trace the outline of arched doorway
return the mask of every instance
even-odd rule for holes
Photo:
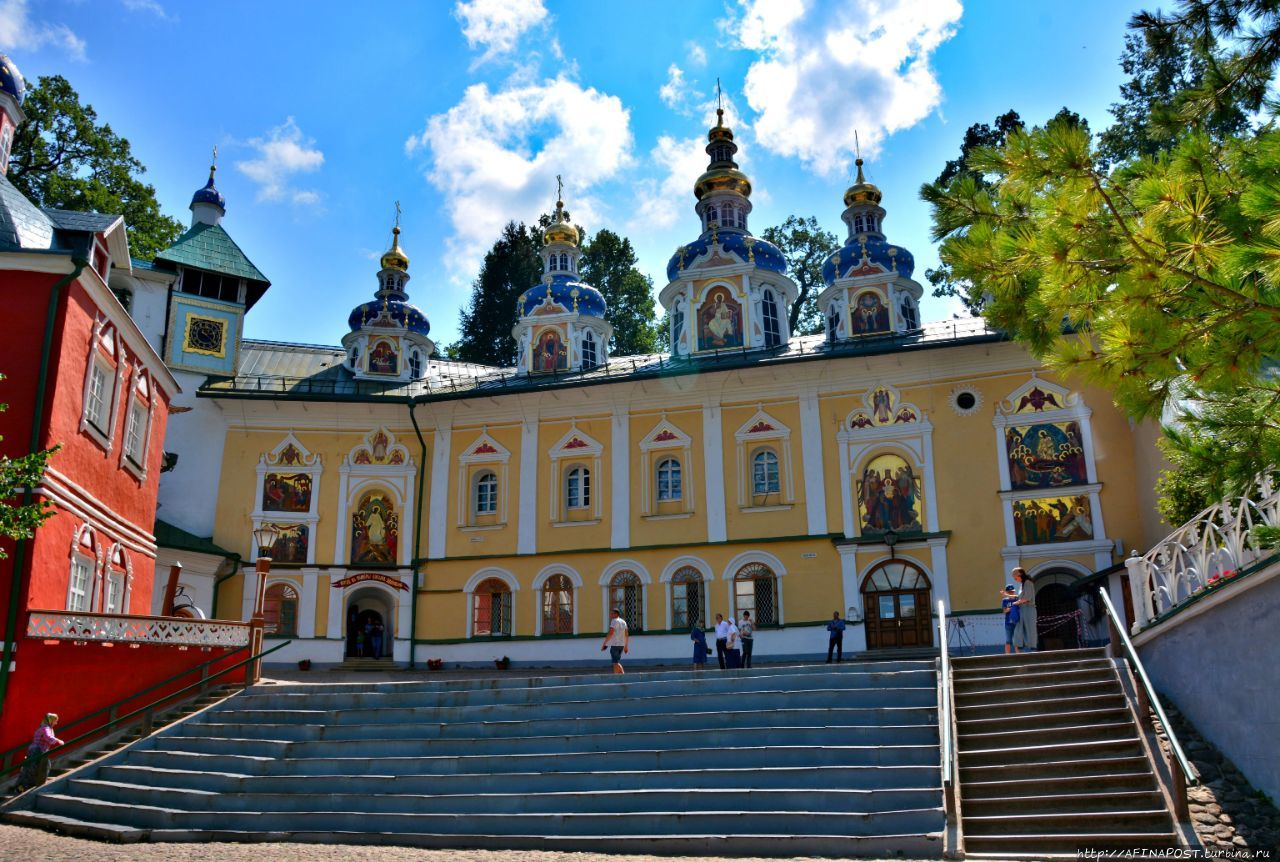
[[[346,603],[345,658],[383,658],[392,656],[394,643],[395,609],[393,600],[384,592],[375,588],[365,588],[354,592],[347,596]]]
[[[1037,637],[1039,650],[1051,650],[1074,649],[1081,647],[1081,634],[1086,623],[1081,601],[1072,586],[1081,575],[1065,569],[1051,569],[1034,576]]]
[[[877,564],[864,577],[861,589],[864,609],[864,624],[868,649],[885,649],[932,646],[931,584],[923,569],[906,559],[890,559]]]

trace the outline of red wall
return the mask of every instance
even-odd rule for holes
[[[45,641],[23,637],[19,642],[15,668],[0,720],[0,752],[28,742],[46,713],[55,711],[61,718],[56,734],[64,740],[88,731],[98,724],[97,720],[71,726],[72,721],[208,660],[225,657],[210,668],[211,673],[249,657],[247,650],[232,654],[229,648],[180,647],[149,644],[132,645],[120,643],[108,646],[96,641],[78,645],[71,641]],[[200,671],[193,671],[171,684],[122,706],[119,715],[150,703],[160,697],[200,680]],[[244,679],[242,668],[224,675],[227,682]],[[26,626],[26,613],[21,615],[21,625]]]

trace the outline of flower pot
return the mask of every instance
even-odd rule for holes
[[[309,671],[311,667],[311,659],[303,659],[298,661],[298,669],[301,671]]]

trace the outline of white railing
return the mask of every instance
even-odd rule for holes
[[[1235,577],[1246,568],[1274,552],[1260,547],[1251,534],[1255,525],[1280,526],[1280,489],[1264,474],[1249,496],[1224,501],[1208,508],[1168,536],[1143,556],[1131,556],[1126,562],[1135,616],[1134,634],[1170,610],[1190,600],[1201,592]]]
[[[64,611],[32,611],[29,615],[26,633],[28,637],[41,639],[169,645],[176,646],[241,647],[249,644],[249,624],[245,623],[179,618],[68,612]]]

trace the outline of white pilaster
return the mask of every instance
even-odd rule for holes
[[[931,554],[933,601],[942,600],[948,613],[951,611],[951,606],[949,588],[949,574],[946,550],[947,538],[927,539]]]
[[[611,472],[612,476],[611,497],[611,548],[628,548],[630,544],[630,492],[629,477],[630,458],[629,429],[629,415],[625,407],[618,407],[612,417]],[[577,621],[575,614],[575,626]]]
[[[329,598],[326,637],[332,640],[342,640],[342,630],[346,609],[342,590],[335,590],[332,585],[333,581],[340,579],[345,573],[331,569],[328,573],[329,579],[325,589],[329,590]]]
[[[299,638],[314,638],[316,634],[315,616],[317,603],[318,571],[314,569],[303,569],[301,573],[303,580],[299,602],[297,628]]]
[[[822,442],[819,403],[815,392],[808,392],[800,400],[802,458],[808,533],[812,535],[824,535],[828,532],[826,508],[825,485],[822,461]]]
[[[431,559],[443,559],[446,554],[446,537],[448,494],[448,479],[450,471],[451,429],[447,427],[436,427],[433,436],[432,471],[430,479],[430,495],[429,508],[426,516],[428,523],[428,543],[427,556]]]
[[[517,550],[518,554],[535,554],[537,550],[538,498],[537,489],[538,441],[538,422],[536,418],[527,419],[522,423],[521,450]]]
[[[850,448],[847,441],[841,440],[839,444],[839,467],[837,474],[841,482],[842,520],[845,538],[854,538],[854,509],[852,496],[853,468],[850,457]]]
[[[853,545],[841,545],[837,548],[840,558],[841,578],[843,602],[842,615],[846,620],[859,620],[864,618],[864,610],[861,605],[861,598],[858,581],[857,560],[857,547]],[[856,609],[857,615],[853,615]]]
[[[703,407],[703,435],[707,508],[707,533],[709,542],[724,542],[727,537],[724,479],[723,440],[721,409],[718,404],[708,404]]]

